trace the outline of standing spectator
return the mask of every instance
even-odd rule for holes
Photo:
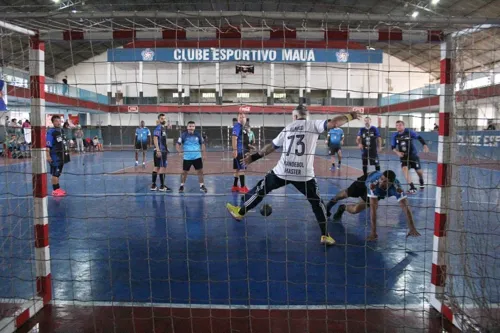
[[[74,131],[74,136],[76,140],[76,142],[77,152],[81,153],[85,153],[84,144],[83,140],[84,134],[83,130],[81,129],[81,125],[77,125],[77,128],[75,132]]]
[[[68,79],[67,81],[67,76],[65,76],[62,81],[63,83],[62,87],[62,91],[63,95],[68,95],[69,90]]]
[[[494,130],[492,131],[496,130],[496,127],[494,123],[493,124],[493,120],[489,120],[488,122],[488,126],[487,126],[486,130]]]

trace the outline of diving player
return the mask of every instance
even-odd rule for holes
[[[371,229],[370,234],[366,240],[372,241],[378,239],[377,230],[377,217],[378,201],[388,197],[394,196],[398,201],[407,218],[408,222],[409,232],[406,236],[420,236],[415,227],[412,213],[409,206],[407,198],[395,174],[391,169],[383,172],[375,171],[360,177],[347,188],[341,191],[333,198],[329,202],[326,207],[328,216],[330,216],[330,211],[332,207],[336,205],[338,201],[348,198],[360,198],[359,203],[345,205],[345,204],[340,205],[334,216],[335,221],[340,219],[345,211],[347,211],[352,214],[357,214],[366,209],[366,207],[370,207]]]

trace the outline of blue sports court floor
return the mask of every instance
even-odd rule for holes
[[[362,308],[367,307],[423,309],[429,296],[434,218],[436,163],[423,160],[427,188],[409,198],[417,228],[423,236],[416,238],[406,238],[406,219],[395,199],[382,200],[378,214],[378,242],[365,242],[370,227],[367,211],[355,216],[345,213],[341,223],[330,221],[329,230],[337,242],[336,246],[325,248],[319,244],[320,233],[309,204],[292,186],[275,192],[263,201],[272,205],[274,213],[265,219],[256,209],[242,222],[235,222],[225,211],[225,202],[239,203],[240,196],[230,192],[232,177],[230,168],[217,169],[218,163],[228,163],[229,159],[217,157],[208,161],[216,172],[206,176],[207,194],[199,193],[196,175],[190,174],[185,195],[177,193],[180,180],[178,175],[167,175],[167,184],[175,191],[166,194],[150,192],[151,175],[140,168],[134,169],[134,153],[130,151],[108,151],[101,153],[73,155],[61,178],[61,186],[69,192],[66,198],[49,198],[50,244],[54,302],[62,304],[118,305],[122,302],[148,303],[150,307],[174,304],[187,307],[233,306],[310,308]],[[33,240],[30,162],[0,166],[0,297],[6,299],[28,298],[34,294]],[[500,171],[460,166],[461,191],[454,204],[467,212],[464,220],[482,222],[466,222],[463,230],[474,230],[493,245],[498,243],[499,190]],[[315,172],[329,177],[318,177],[322,196],[326,201],[361,173],[360,153],[354,149],[344,150],[343,173],[326,171],[329,166],[324,149],[318,148],[324,168]],[[494,270],[492,278],[487,280],[489,301],[499,303],[498,270]],[[398,161],[392,155],[384,155],[382,169],[394,169],[404,184]],[[497,264],[500,250],[488,249],[493,265]],[[256,183],[262,175],[247,175],[249,187]],[[460,232],[449,237],[458,241],[450,247],[460,249]],[[269,170],[274,165],[277,155],[264,163]],[[151,151],[146,157],[151,163]],[[171,161],[179,158],[172,154]]]

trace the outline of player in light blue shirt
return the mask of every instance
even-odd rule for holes
[[[204,141],[199,132],[195,132],[195,121],[188,121],[187,130],[182,133],[178,140],[176,147],[179,154],[183,155],[183,172],[181,178],[181,184],[179,190],[180,194],[184,192],[184,186],[188,173],[193,165],[197,172],[200,185],[200,191],[206,193],[207,190],[204,184],[203,163],[203,158],[204,160],[206,150]]]
[[[337,126],[329,130],[327,137],[326,143],[329,148],[329,153],[331,156],[331,161],[332,165],[330,170],[333,171],[335,170],[335,159],[334,157],[336,153],[338,157],[338,169],[342,168],[341,167],[342,154],[341,147],[344,142],[344,133],[341,128]]]
[[[378,238],[376,229],[378,201],[389,197],[394,196],[398,201],[407,218],[409,230],[407,236],[420,236],[415,227],[412,213],[406,196],[395,174],[392,170],[387,170],[383,172],[377,171],[361,176],[346,189],[342,190],[333,198],[329,202],[326,207],[328,216],[330,216],[330,210],[336,205],[338,201],[348,198],[361,198],[358,203],[345,205],[345,204],[340,205],[333,218],[336,220],[340,219],[345,211],[347,211],[352,214],[358,214],[370,206],[371,228],[371,233],[366,240],[372,241]]]
[[[135,135],[135,166],[138,166],[138,157],[139,151],[142,151],[143,156],[143,160],[142,164],[143,168],[145,168],[145,164],[146,152],[148,149],[148,144],[150,143],[151,139],[151,134],[150,130],[146,127],[145,128],[145,123],[146,122],[142,121],[140,123],[140,127],[136,128]]]

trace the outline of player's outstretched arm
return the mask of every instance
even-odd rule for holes
[[[415,227],[412,213],[407,199],[406,198],[399,201],[400,205],[406,216],[408,221],[408,225],[409,231],[407,235],[408,238],[410,236],[415,237],[420,236],[420,234]]]
[[[268,155],[275,151],[276,149],[273,143],[268,143],[270,144],[265,145],[261,150],[252,154],[247,154],[242,161],[244,164],[248,165],[267,155]]]
[[[327,130],[333,129],[335,125],[339,127],[353,120],[360,119],[360,114],[357,112],[351,112],[348,114],[344,115],[340,115],[334,118],[329,120],[327,124]]]

